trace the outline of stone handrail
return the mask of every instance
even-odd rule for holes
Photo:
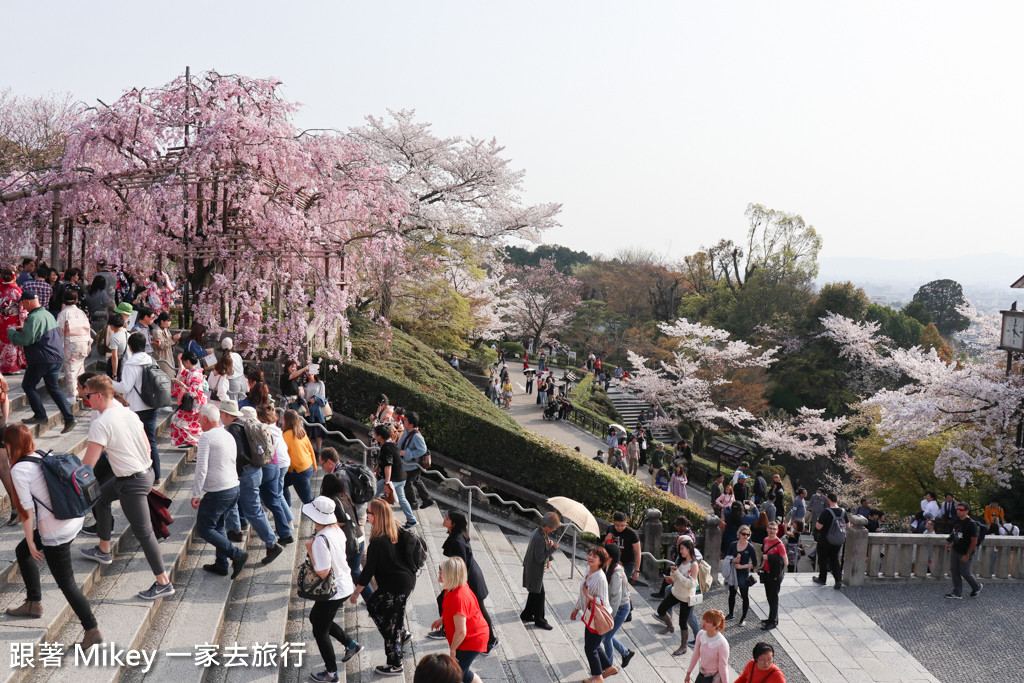
[[[868,580],[916,579],[943,579],[949,576],[951,552],[946,550],[947,534],[933,534],[869,533],[865,527],[867,519],[852,514],[845,549],[844,580],[850,586],[862,585]],[[988,535],[976,552],[972,562],[972,569],[976,576],[987,579],[1024,579],[1024,537]]]

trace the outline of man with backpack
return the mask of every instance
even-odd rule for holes
[[[122,394],[128,402],[128,406],[139,418],[143,425],[149,441],[155,479],[153,485],[159,485],[161,477],[159,454],[156,442],[156,428],[158,408],[163,407],[150,404],[146,399],[157,402],[152,396],[144,396],[143,387],[143,378],[146,366],[152,365],[157,373],[168,379],[155,365],[155,361],[145,351],[146,337],[136,331],[129,336],[127,345],[129,354],[122,365],[120,382],[116,379],[112,382],[114,390]],[[170,382],[166,381],[167,401],[166,405],[170,403]]]
[[[22,385],[33,414],[31,418],[25,420],[26,424],[37,424],[49,422],[45,408],[36,386],[42,379],[50,396],[63,417],[65,433],[74,428],[76,421],[69,405],[59,385],[58,376],[63,364],[64,350],[58,327],[54,318],[49,311],[42,307],[36,295],[27,292],[21,295],[20,304],[28,314],[22,324],[8,330],[8,339],[12,345],[23,347],[27,364]]]
[[[976,597],[981,591],[983,587],[971,573],[971,562],[975,551],[982,541],[980,524],[969,517],[970,507],[966,502],[957,502],[956,507],[957,518],[953,523],[952,534],[947,538],[946,551],[952,550],[950,557],[950,568],[953,585],[953,591],[944,595],[949,599],[962,599],[962,584],[965,579],[972,589],[971,597]]]
[[[405,429],[399,445],[400,454],[403,460],[406,476],[406,483],[405,492],[412,510],[433,506],[434,502],[421,479],[422,471],[420,467],[430,467],[426,459],[430,456],[424,438],[418,429],[419,417],[417,413],[408,411],[403,417]],[[406,524],[410,528],[416,524]]]
[[[348,462],[343,464],[336,449],[330,447],[322,449],[318,457],[320,468],[325,472],[321,485],[320,496],[333,497],[332,490],[336,490],[340,486],[351,499],[355,509],[356,517],[354,528],[358,549],[347,557],[354,580],[361,574],[363,557],[367,542],[364,531],[368,504],[376,495],[376,486],[375,477],[370,469],[360,464]],[[374,593],[372,586],[367,585],[361,593],[365,603]],[[332,478],[337,482],[334,486],[327,481]]]
[[[148,441],[143,427],[137,416],[114,398],[114,389],[109,377],[98,375],[86,381],[84,398],[99,415],[91,422],[83,465],[95,466],[105,451],[114,476],[101,486],[100,497],[94,509],[97,526],[98,546],[80,549],[87,559],[106,565],[112,564],[111,541],[112,518],[111,503],[118,501],[155,577],[155,581],[150,588],[137,594],[142,599],[155,600],[173,595],[175,591],[164,565],[161,550],[155,535],[148,498],[154,479]]]
[[[815,526],[818,533],[817,557],[819,568],[819,575],[811,580],[824,586],[827,581],[827,577],[830,567],[835,581],[834,589],[839,590],[842,586],[842,568],[840,560],[840,554],[846,540],[846,530],[848,523],[847,512],[838,506],[838,499],[836,493],[828,493],[826,497],[829,506],[820,515]]]
[[[274,456],[274,447],[272,441],[266,441],[266,433],[255,421],[244,419],[235,401],[223,400],[220,406],[221,420],[229,434],[234,438],[237,448],[236,469],[239,479],[239,489],[238,510],[240,515],[246,519],[266,546],[266,555],[261,561],[265,566],[277,558],[285,548],[277,542],[277,537],[272,529],[261,504],[259,490],[263,474],[263,468]],[[229,522],[228,527],[238,526]]]

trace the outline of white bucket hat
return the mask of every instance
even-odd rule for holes
[[[319,524],[326,525],[333,524],[337,522],[335,511],[336,506],[333,500],[325,496],[318,496],[311,502],[302,506],[301,512],[315,522]]]

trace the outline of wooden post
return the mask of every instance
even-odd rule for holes
[[[54,190],[51,220],[51,243],[50,256],[51,266],[56,269],[61,270],[60,238],[61,216],[61,209],[60,190]]]
[[[73,262],[73,244],[74,228],[72,219],[69,218],[64,220],[66,250],[66,261],[64,265],[66,269],[71,267]],[[83,280],[84,278],[84,268],[83,270]]]

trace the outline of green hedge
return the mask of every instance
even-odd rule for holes
[[[699,506],[654,489],[623,473],[596,462],[566,447],[524,430],[495,408],[467,381],[450,368],[449,382],[467,384],[468,390],[423,386],[409,380],[407,374],[384,370],[364,361],[351,360],[335,370],[325,371],[324,378],[333,408],[339,413],[359,418],[371,414],[376,394],[386,393],[393,403],[418,413],[429,445],[451,458],[547,496],[565,496],[582,502],[598,517],[609,519],[614,511],[632,509],[633,523],[642,523],[645,510],[651,507],[660,509],[665,520],[683,514],[691,519],[697,532],[702,528],[705,511]],[[454,395],[475,396],[473,400],[452,400]],[[394,331],[396,343],[401,332]],[[422,352],[433,355],[425,346]],[[407,339],[402,343],[416,343]]]

